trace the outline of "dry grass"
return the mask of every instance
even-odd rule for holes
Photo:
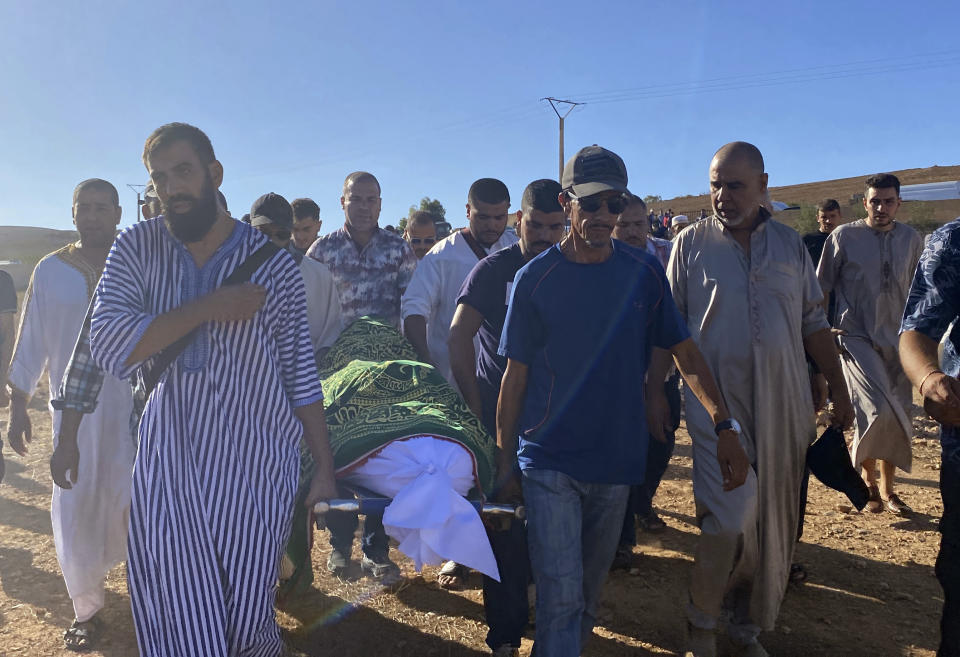
[[[796,555],[810,570],[809,584],[791,587],[783,606],[777,630],[763,638],[771,653],[785,657],[806,657],[811,654],[932,657],[936,648],[941,592],[931,570],[938,544],[935,521],[942,509],[937,486],[939,452],[932,423],[917,418],[914,473],[902,479],[901,493],[918,512],[912,519],[900,519],[888,514],[864,515],[836,510],[842,496],[812,481],[805,535]],[[448,592],[437,587],[434,567],[416,575],[409,560],[400,558],[405,580],[392,590],[385,590],[364,577],[342,581],[325,573],[326,535],[319,533],[314,553],[315,587],[277,614],[290,642],[311,655],[355,655],[469,657],[487,654],[479,576],[473,575],[465,592]],[[0,657],[67,655],[59,638],[73,615],[55,560],[48,509],[51,483],[48,472],[50,423],[43,404],[35,400],[31,406],[36,438],[28,458],[7,455],[7,477],[0,488]],[[607,584],[598,627],[585,656],[670,655],[681,642],[680,610],[696,537],[690,479],[692,463],[688,436],[681,430],[676,452],[656,502],[669,527],[662,535],[641,535],[634,574],[614,572]],[[112,629],[100,650],[90,655],[129,657],[137,652],[122,567],[110,575],[105,617]],[[6,430],[6,411],[1,411],[0,430]],[[530,640],[524,640],[523,655],[529,654]]]

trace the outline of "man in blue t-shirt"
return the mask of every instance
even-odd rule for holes
[[[943,226],[932,235],[919,260],[904,312],[899,343],[900,358],[906,374],[924,399],[924,407],[941,425],[942,462],[940,485],[944,511],[939,524],[941,544],[934,570],[944,592],[944,603],[941,622],[941,637],[938,655],[942,657],[960,655],[960,380],[960,329],[956,323],[960,316],[960,218]],[[942,362],[938,358],[938,345],[949,329],[949,336],[944,346]]]
[[[566,219],[558,200],[561,189],[556,180],[542,179],[533,182],[525,189],[516,221],[519,243],[490,255],[477,263],[461,286],[448,340],[451,368],[466,402],[492,435],[496,435],[496,409],[506,358],[497,354],[514,278],[518,270],[533,258],[552,246],[563,236]],[[512,520],[504,530],[488,529],[488,536],[498,563],[500,582],[483,576],[483,600],[488,628],[487,643],[495,655],[512,655],[519,646],[529,615],[527,588],[530,578],[526,539],[523,522]],[[475,335],[479,342],[479,352],[475,347]]]
[[[694,344],[675,306],[662,266],[651,255],[610,238],[628,190],[626,168],[617,154],[593,145],[578,152],[564,167],[559,201],[570,219],[570,234],[521,268],[514,283],[499,350],[508,360],[502,382],[497,415],[498,498],[517,497],[516,462],[520,466],[532,571],[537,588],[536,651],[538,657],[577,657],[593,628],[600,591],[615,553],[631,484],[642,483],[647,445],[644,377],[653,348],[671,351],[686,382],[717,422],[719,461],[726,489],[736,488],[746,479],[749,462],[738,440],[737,423],[728,413],[708,366]],[[660,436],[662,408],[651,409],[649,425]]]

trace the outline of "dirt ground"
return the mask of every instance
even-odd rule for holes
[[[909,520],[884,514],[846,513],[844,497],[812,481],[804,536],[796,555],[811,573],[807,584],[790,586],[776,630],[761,637],[770,653],[782,657],[825,655],[930,657],[935,654],[942,594],[932,571],[938,545],[937,521],[942,509],[938,488],[939,450],[933,423],[919,416],[915,421],[913,473],[901,478],[900,494],[917,511]],[[406,579],[392,591],[384,591],[365,578],[342,582],[325,573],[326,537],[320,533],[314,550],[315,588],[277,615],[290,643],[311,655],[464,656],[487,655],[479,576],[473,575],[465,592],[447,592],[436,586],[436,569],[427,567],[418,576],[409,561],[394,551]],[[49,416],[42,401],[47,395],[45,384],[31,404],[35,440],[26,459],[5,450],[7,474],[0,488],[0,657],[71,655],[62,646],[61,634],[72,619],[72,608],[58,569],[48,513],[51,485],[47,461],[51,452]],[[599,626],[585,656],[673,655],[682,642],[681,605],[697,534],[693,516],[690,437],[681,429],[675,454],[655,502],[669,528],[659,535],[640,534],[634,570],[613,572],[606,587]],[[87,654],[109,657],[129,657],[137,654],[123,566],[110,573],[104,617],[111,629],[98,650]],[[0,409],[0,429],[6,435],[7,411]],[[528,656],[531,642],[525,639],[521,654]]]

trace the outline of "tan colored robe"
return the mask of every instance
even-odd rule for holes
[[[835,326],[847,333],[839,338],[843,370],[856,415],[856,435],[852,455],[853,464],[858,467],[866,459],[883,459],[910,473],[912,461],[910,438],[912,431],[910,418],[912,387],[900,364],[898,347],[900,323],[910,287],[923,246],[922,238],[913,228],[897,222],[892,230],[883,233],[870,228],[863,219],[837,228],[826,240],[817,273],[824,295],[835,292],[836,304]]]
[[[798,522],[800,485],[805,465],[806,450],[816,435],[803,338],[828,326],[813,265],[799,235],[793,229],[767,218],[752,234],[749,257],[715,216],[683,230],[676,241],[667,271],[676,303],[716,379],[731,414],[743,425],[741,440],[754,467],[744,486],[724,493],[716,453],[717,440],[712,419],[692,394],[686,395],[686,421],[694,446],[694,490],[701,535],[692,576],[688,613],[695,626],[714,625],[723,608],[733,612],[733,625],[772,630],[786,588]]]

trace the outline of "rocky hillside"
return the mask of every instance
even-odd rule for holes
[[[11,274],[18,289],[25,289],[34,266],[43,256],[60,248],[78,239],[78,234],[74,231],[55,230],[42,228],[18,226],[0,226],[0,263],[0,267]],[[12,264],[5,264],[8,260]]]
[[[812,206],[824,198],[834,198],[841,204],[845,220],[853,220],[862,209],[863,181],[875,172],[865,172],[861,176],[785,186],[771,186],[772,199],[793,205]],[[926,225],[944,223],[960,216],[960,200],[924,202],[905,202],[898,218],[904,221]],[[952,166],[940,166],[894,171],[903,185],[960,180],[960,165]],[[710,213],[711,203],[708,195],[674,197],[654,204],[654,208],[661,211],[671,207],[675,214],[682,213],[692,217],[697,217],[701,208]],[[800,211],[789,211],[778,214],[777,218],[786,223],[796,224],[800,218]],[[771,178],[771,184],[776,183],[775,179]]]

